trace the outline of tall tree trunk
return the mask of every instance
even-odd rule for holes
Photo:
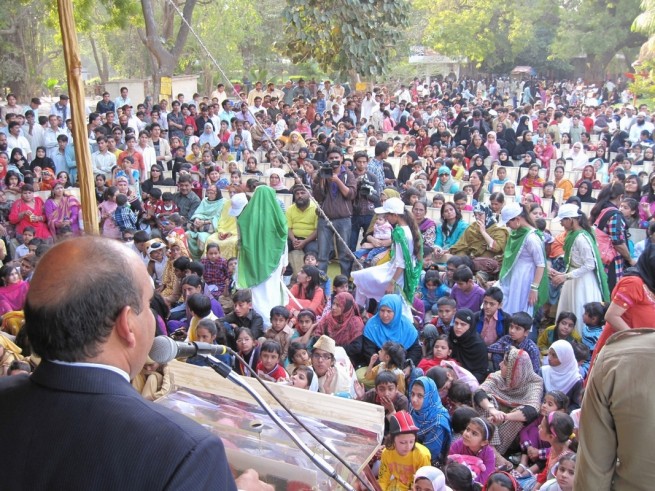
[[[160,91],[162,77],[172,77],[175,69],[177,65],[188,36],[189,28],[185,22],[181,22],[173,47],[169,49],[163,44],[161,35],[158,30],[158,26],[153,7],[154,0],[141,0],[142,9],[144,17],[145,26],[145,30],[141,29],[138,30],[139,37],[151,54],[151,58],[153,63],[152,71],[153,75],[153,97],[158,98]],[[191,24],[193,11],[198,0],[185,0],[183,11],[183,17]]]
[[[89,40],[91,45],[94,58],[97,68],[101,84],[105,84],[108,79],[108,72],[104,70],[108,69],[107,64],[106,55],[103,49],[102,56],[103,60],[99,56],[95,40],[93,35],[89,35]]]

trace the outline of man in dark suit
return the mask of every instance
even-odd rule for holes
[[[25,307],[26,327],[32,348],[43,360],[32,376],[8,377],[0,380],[0,448],[5,449],[0,464],[3,489],[130,490],[193,489],[236,490],[221,441],[190,419],[145,400],[132,388],[129,381],[142,369],[155,334],[155,319],[149,307],[153,286],[144,266],[135,253],[118,242],[96,237],[84,237],[58,244],[45,254],[35,272]],[[259,482],[255,471],[248,471],[237,480],[240,489],[263,490],[273,488]]]

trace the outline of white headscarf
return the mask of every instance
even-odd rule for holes
[[[547,365],[542,368],[542,375],[546,391],[559,390],[566,394],[570,391],[573,386],[582,378],[575,357],[572,345],[567,340],[557,340],[549,347],[554,350],[561,364],[556,367]]]
[[[418,478],[423,478],[428,480],[432,483],[433,491],[452,491],[450,487],[446,486],[445,481],[445,477],[442,471],[435,467],[429,466],[424,466],[417,470],[414,476],[414,484]]]
[[[570,153],[567,159],[572,159],[572,169],[581,169],[589,163],[588,158],[584,150],[584,146],[580,142],[576,142],[576,143],[572,145]]]

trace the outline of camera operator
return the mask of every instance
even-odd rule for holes
[[[343,158],[341,151],[335,147],[327,152],[327,162],[323,163],[314,177],[313,192],[315,198],[339,235],[344,239],[346,246],[337,239],[336,243],[338,257],[341,269],[341,274],[349,276],[350,270],[350,257],[346,248],[349,241],[351,230],[351,218],[353,210],[353,204],[357,191],[357,183],[353,174],[342,164]],[[319,216],[318,227],[319,269],[326,273],[330,253],[333,248],[334,238],[332,229],[328,227],[325,219]]]
[[[366,152],[357,152],[354,156],[355,165],[352,173],[357,181],[357,193],[353,205],[353,212],[351,222],[351,232],[349,246],[352,251],[356,250],[358,242],[360,230],[362,230],[365,235],[374,214],[374,208],[380,206],[380,201],[378,191],[378,182],[376,176],[371,172],[367,170],[369,160]]]

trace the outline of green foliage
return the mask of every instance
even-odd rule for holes
[[[652,103],[655,98],[655,80],[653,76],[655,72],[655,61],[651,60],[643,63],[639,68],[639,72],[635,74],[635,78],[628,86],[630,91],[638,98],[647,100]]]
[[[428,18],[424,38],[424,42],[439,52],[451,56],[462,56],[467,58],[478,66],[490,71],[508,67],[514,64],[517,54],[534,41],[533,10],[522,0],[511,2],[503,0],[416,0],[415,5],[421,17]]]
[[[567,59],[583,56],[599,70],[603,72],[610,60],[618,53],[627,48],[639,47],[647,39],[642,35],[634,32],[630,29],[634,20],[640,12],[640,0],[614,0],[610,2],[601,4],[596,0],[575,0],[569,7],[568,11],[562,15],[561,22],[555,39],[551,48],[551,58]]]
[[[313,0],[288,0],[283,13],[284,19],[288,24],[286,31],[286,45],[279,47],[295,64],[314,59],[323,71],[338,74],[343,76],[355,73],[367,77],[386,74],[389,61],[395,54],[395,47],[404,29],[409,26],[409,15],[410,7],[407,0],[335,0],[328,2]]]

